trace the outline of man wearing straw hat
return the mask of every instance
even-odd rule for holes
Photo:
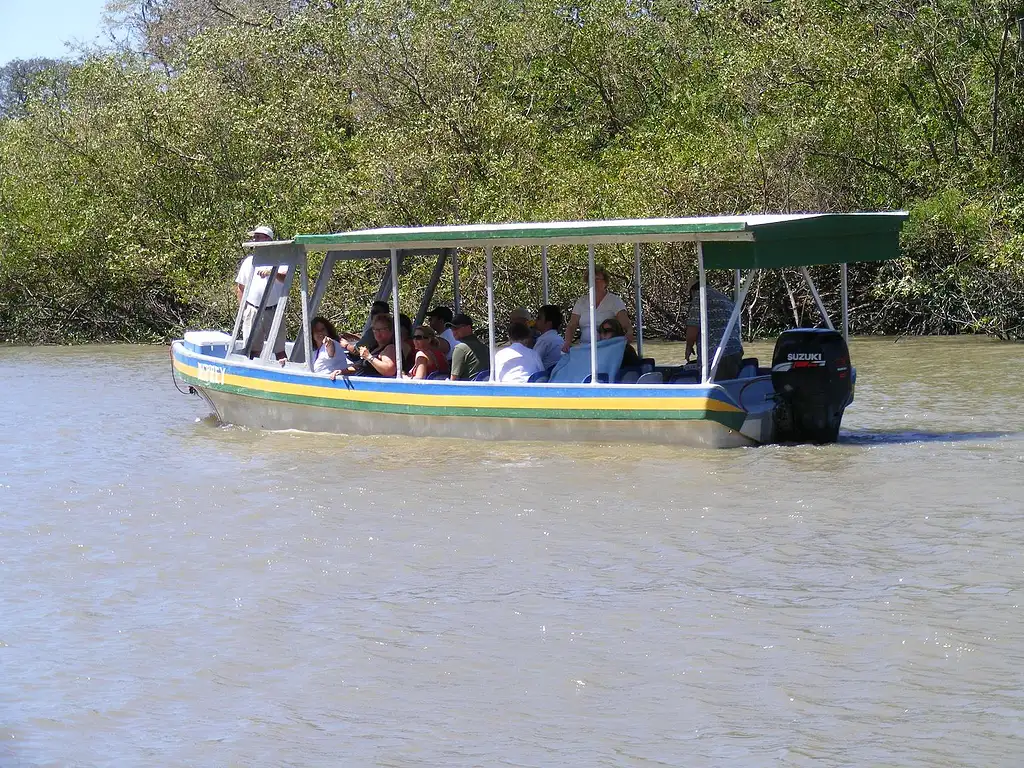
[[[273,281],[269,280],[271,272],[271,267],[261,267],[257,270],[253,265],[253,256],[250,252],[245,258],[240,266],[236,279],[236,295],[240,304],[244,301],[242,321],[242,334],[243,344],[247,343],[250,336],[255,331],[250,354],[253,358],[260,354],[269,335],[278,303],[284,295],[284,284],[287,274],[287,267],[280,267]],[[275,238],[273,229],[266,225],[260,225],[247,233],[248,242],[272,242]],[[274,349],[277,359],[281,360],[285,359],[285,329],[283,321],[274,342]],[[259,307],[269,286],[269,292],[264,310],[260,312]]]

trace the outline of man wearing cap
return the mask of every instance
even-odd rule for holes
[[[727,324],[735,306],[732,300],[718,290],[708,286],[706,290],[707,300],[709,367],[722,338]],[[742,365],[743,351],[738,323],[733,326],[729,337],[725,342],[722,356],[714,379],[722,381],[736,378]],[[695,278],[690,280],[687,289],[690,301],[687,320],[685,357],[688,363],[692,353],[696,350],[699,357],[700,316],[699,280]]]
[[[280,267],[274,280],[270,280],[271,268],[266,266],[255,269],[253,265],[253,256],[250,252],[245,258],[240,266],[235,283],[237,298],[240,304],[244,303],[242,322],[242,333],[243,343],[247,343],[254,329],[256,334],[253,340],[250,354],[255,357],[262,352],[263,346],[269,335],[278,303],[284,294],[284,284],[287,274],[287,267]],[[268,242],[274,240],[275,236],[272,227],[261,225],[248,232],[249,242]],[[274,351],[279,360],[285,359],[285,330],[283,321],[274,342]],[[265,309],[260,313],[259,307],[269,287]]]
[[[473,334],[472,320],[467,314],[459,313],[454,316],[451,323],[453,333],[458,342],[454,348],[452,355],[450,379],[454,381],[459,380],[469,380],[489,367],[489,348]]]
[[[446,306],[436,306],[427,316],[427,322],[434,331],[438,338],[442,339],[448,344],[448,348],[446,352],[446,357],[450,363],[454,350],[458,342],[452,330],[448,325],[452,322],[453,316],[451,309]]]

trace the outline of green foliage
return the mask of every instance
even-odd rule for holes
[[[898,0],[881,4],[843,4],[828,0],[724,0],[695,4],[629,0],[596,0],[575,6],[544,0],[431,2],[427,0],[290,4],[237,0],[227,9],[191,0],[163,1],[157,26],[138,28],[149,53],[112,53],[49,69],[18,82],[17,109],[0,120],[0,337],[26,340],[164,337],[190,325],[229,325],[235,305],[231,286],[244,230],[268,222],[282,235],[386,225],[814,210],[911,209],[903,260],[888,266],[867,265],[851,270],[851,300],[857,332],[984,332],[1012,338],[1024,335],[1021,237],[1024,127],[1017,4],[976,0]],[[650,331],[680,334],[684,283],[694,267],[691,248],[644,247],[645,313]],[[756,284],[744,327],[770,334],[807,310],[810,299],[782,275],[764,275]],[[496,256],[498,302],[504,310],[539,303],[539,254],[509,250]],[[359,325],[383,268],[379,263],[340,266],[337,290],[324,307],[347,328]],[[551,250],[553,299],[568,306],[582,290],[583,250]],[[483,315],[482,256],[470,252],[461,257],[467,310]],[[632,248],[603,251],[620,293],[632,296]],[[403,288],[425,284],[432,265],[410,261],[403,269]],[[838,275],[822,269],[819,286],[827,303],[838,301]],[[415,313],[415,291],[406,290],[402,309]],[[452,295],[448,276],[439,295]]]

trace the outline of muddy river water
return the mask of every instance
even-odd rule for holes
[[[181,396],[172,387],[166,347],[0,348],[0,766],[812,766],[1019,766],[1024,764],[1024,347],[975,339],[861,339],[852,344],[859,386],[838,445],[705,451],[657,447],[508,443],[261,432],[217,425],[198,398]]]

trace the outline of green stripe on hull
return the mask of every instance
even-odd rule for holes
[[[574,420],[636,421],[685,420],[704,420],[717,422],[731,429],[739,431],[745,421],[745,414],[741,412],[725,412],[696,409],[637,410],[575,409],[486,408],[457,406],[428,406],[375,403],[286,394],[229,385],[214,385],[178,371],[178,375],[189,383],[207,389],[262,399],[341,410],[350,410],[411,415]]]

